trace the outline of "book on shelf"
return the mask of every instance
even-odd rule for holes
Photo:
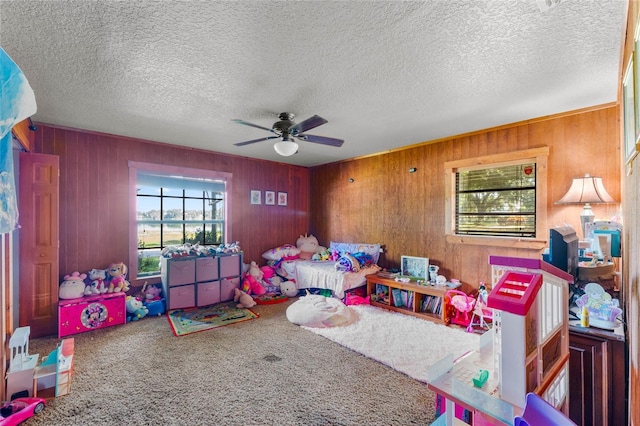
[[[376,284],[376,289],[375,298],[378,302],[389,303],[389,287],[385,285],[381,284]]]
[[[423,298],[419,308],[421,311],[427,313],[440,314],[442,305],[442,298],[438,296],[429,295],[425,295]]]
[[[404,300],[403,299],[403,291],[399,289],[395,288],[392,289],[393,302],[394,306],[399,307],[405,306],[406,305]]]

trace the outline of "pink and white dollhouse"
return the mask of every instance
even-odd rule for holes
[[[568,284],[574,282],[571,275],[541,260],[491,256],[488,260],[492,267],[493,288],[488,297],[488,307],[494,308],[494,358],[499,377],[509,377],[500,381],[499,390],[500,398],[518,407],[523,407],[527,393],[534,392],[563,412],[568,413],[568,364],[569,360],[568,327]]]
[[[487,298],[487,307],[492,309],[493,327],[481,336],[480,349],[455,359],[450,355],[429,368],[429,388],[446,399],[446,411],[434,424],[454,424],[455,407],[459,406],[471,412],[471,424],[482,425],[513,424],[514,417],[522,413],[528,393],[536,393],[558,410],[568,414],[568,364],[569,360],[568,327],[568,284],[574,282],[571,275],[541,260],[535,259],[489,256],[492,273],[491,290]]]

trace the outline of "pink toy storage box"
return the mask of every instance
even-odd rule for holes
[[[60,338],[71,335],[116,325],[124,324],[126,320],[125,293],[121,292],[71,299],[60,300],[58,304],[58,333]]]

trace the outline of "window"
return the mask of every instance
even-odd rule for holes
[[[132,235],[135,240],[130,246],[135,254],[135,261],[130,260],[130,276],[141,279],[160,275],[160,259],[163,248],[187,243],[203,245],[219,245],[228,241],[228,216],[230,175],[202,170],[153,165],[141,163],[130,163],[130,182],[133,206]]]
[[[546,176],[548,148],[544,147],[511,153],[455,161],[444,163],[447,177],[447,208],[446,233],[448,242],[540,249],[546,242]]]
[[[535,237],[536,207],[536,163],[525,162],[524,164],[468,170],[460,169],[456,172],[456,193],[455,234],[524,237]]]

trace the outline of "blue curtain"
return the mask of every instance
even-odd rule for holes
[[[1,47],[0,50],[0,233],[7,233],[13,231],[18,225],[18,217],[17,198],[13,162],[12,136],[11,130],[15,124],[27,118],[35,113],[37,108],[34,93],[23,73]]]

